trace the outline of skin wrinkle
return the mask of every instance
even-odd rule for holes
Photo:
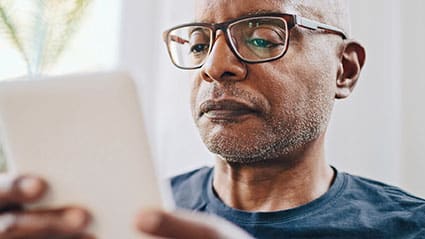
[[[266,2],[269,8],[268,9],[263,8],[259,7],[254,8],[248,11],[240,11],[240,9],[235,9],[230,13],[231,17],[223,17],[221,12],[210,12],[211,14],[205,12],[201,12],[195,11],[195,21],[199,22],[203,22],[212,23],[218,21],[212,21],[212,19],[223,18],[222,22],[230,19],[239,17],[243,15],[251,15],[259,12],[263,13],[264,12],[270,12],[270,8],[279,9],[282,4],[279,0],[265,0],[262,2]],[[205,1],[195,1],[195,9],[201,8],[206,9],[218,9],[220,6],[220,1],[210,1],[206,4]],[[229,0],[225,2],[229,5],[237,1]],[[204,3],[207,6],[203,6]]]
[[[299,14],[304,17],[310,18],[327,24],[335,26],[345,31],[350,36],[351,29],[349,9],[349,5],[348,0],[275,0],[264,0],[269,6],[284,6],[283,12],[294,14]],[[215,1],[211,1],[206,4],[205,9],[210,9],[219,5],[219,3]],[[203,17],[196,15],[196,21],[205,22],[211,22],[203,19],[211,19],[211,16]],[[245,15],[250,14],[254,14],[257,12],[264,12],[268,10],[258,8],[249,13],[244,13]],[[200,1],[195,1],[195,9],[200,8]],[[220,15],[217,11],[215,14]],[[234,1],[228,1],[231,3]]]

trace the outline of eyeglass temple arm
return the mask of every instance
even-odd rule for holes
[[[299,16],[295,16],[295,20],[296,24],[305,28],[313,30],[323,30],[327,32],[340,34],[343,39],[347,39],[347,35],[341,29],[325,24],[315,21],[305,18]]]

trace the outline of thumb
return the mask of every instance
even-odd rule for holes
[[[211,239],[248,239],[252,237],[240,229],[229,222],[215,216],[206,214],[190,212],[179,211],[171,213],[159,210],[153,210],[151,209],[142,211],[138,216],[136,225],[140,231],[154,236],[179,239],[196,239],[200,238]]]

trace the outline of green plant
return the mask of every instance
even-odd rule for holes
[[[10,40],[10,41],[20,53],[27,66],[27,73],[30,78],[35,77],[41,74],[50,66],[56,62],[66,47],[67,44],[77,29],[89,4],[93,0],[0,0],[0,34]],[[7,167],[1,143],[0,146],[0,173],[5,171]]]
[[[92,0],[0,0],[0,32],[3,36],[7,37],[20,53],[26,63],[28,74],[31,76],[40,74],[50,66],[56,62],[80,24],[87,7]]]

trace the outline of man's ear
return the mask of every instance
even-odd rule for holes
[[[361,70],[365,62],[366,55],[364,47],[360,44],[354,41],[349,40],[345,42],[345,46],[343,50],[336,83],[337,88],[335,98],[338,99],[342,99],[347,97],[350,95],[354,88],[360,75]]]

